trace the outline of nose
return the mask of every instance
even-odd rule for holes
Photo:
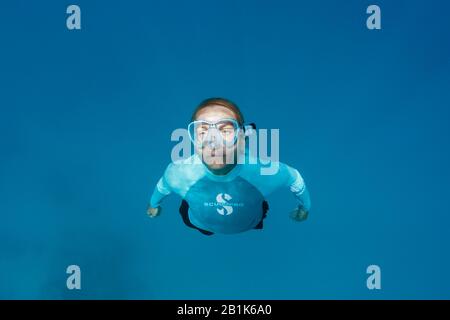
[[[208,147],[212,149],[213,150],[217,148],[218,146],[218,144],[215,138],[211,139],[210,138],[207,142]]]
[[[211,128],[208,132],[208,134],[205,140],[206,144],[211,148],[215,148],[219,145],[220,139],[221,138],[217,135],[219,134],[215,128]]]

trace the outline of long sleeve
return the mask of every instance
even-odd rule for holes
[[[159,207],[163,199],[171,193],[171,189],[164,176],[159,179],[159,180],[157,184],[154,189],[153,193],[150,200],[150,206],[153,208]]]
[[[287,166],[288,172],[289,173],[288,186],[298,202],[298,205],[302,207],[307,211],[309,211],[311,207],[311,202],[309,192],[300,173],[295,169]]]

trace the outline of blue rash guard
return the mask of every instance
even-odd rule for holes
[[[297,170],[280,162],[275,163],[278,167],[278,171],[271,175],[261,175],[261,167],[268,167],[258,161],[242,164],[237,164],[227,175],[215,175],[200,161],[198,155],[194,155],[189,158],[169,164],[156,186],[150,201],[150,206],[154,208],[158,207],[166,196],[172,193],[179,194],[189,205],[188,216],[193,225],[199,228],[215,233],[231,234],[246,231],[254,228],[262,219],[262,203],[269,194],[281,188],[286,187],[294,194],[299,206],[309,212],[310,206],[310,198],[303,179]]]

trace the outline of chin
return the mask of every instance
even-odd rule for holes
[[[217,170],[220,169],[224,168],[227,165],[225,164],[216,162],[216,161],[211,162],[213,163],[208,163],[207,161],[207,166],[211,169]]]

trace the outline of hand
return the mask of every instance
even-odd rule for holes
[[[299,222],[302,221],[306,220],[308,216],[308,211],[307,211],[302,207],[297,207],[291,212],[290,217],[294,220]]]
[[[159,206],[155,208],[149,207],[147,210],[147,215],[152,218],[156,217],[161,214],[162,208]]]

